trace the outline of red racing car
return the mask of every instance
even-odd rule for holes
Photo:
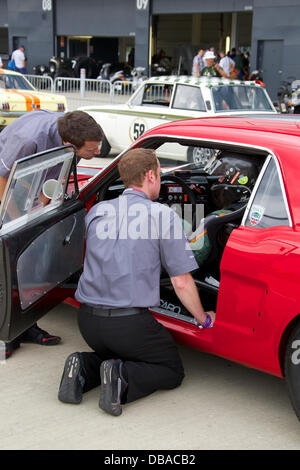
[[[251,117],[205,118],[169,123],[152,129],[132,144],[131,148],[144,147],[156,149],[163,169],[160,202],[172,206],[179,214],[199,267],[193,274],[206,310],[216,310],[216,320],[214,328],[199,330],[175,295],[169,278],[163,272],[161,278],[161,304],[152,308],[153,316],[172,332],[176,340],[190,346],[286,379],[292,403],[300,419],[300,245],[300,127],[296,119],[277,118]],[[111,199],[120,195],[124,188],[118,174],[117,163],[122,153],[96,174],[82,175],[83,170],[76,169],[73,147],[64,147],[22,159],[15,163],[10,176],[0,214],[0,340],[12,340],[58,303],[72,296],[82,269],[84,256],[84,218],[89,209],[99,201]],[[211,159],[204,168],[197,164],[185,161],[187,148],[192,146],[210,149]],[[39,194],[46,184],[51,193],[51,202],[45,207],[39,201]],[[50,171],[59,164],[60,177],[49,186]]]

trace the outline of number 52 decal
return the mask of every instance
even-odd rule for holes
[[[131,141],[133,141],[139,138],[147,129],[147,124],[143,119],[139,118],[137,119],[135,119],[130,126],[129,131],[129,133]]]

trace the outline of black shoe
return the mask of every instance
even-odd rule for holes
[[[8,359],[13,354],[13,350],[14,351],[20,347],[20,341],[17,339],[14,340],[9,342],[6,342],[5,345],[5,359]]]
[[[100,394],[99,407],[105,411],[115,416],[119,416],[122,412],[121,401],[122,396],[127,387],[127,383],[122,376],[121,370],[122,366],[122,360],[107,360],[102,362],[100,369],[101,383],[101,390]]]
[[[51,335],[47,332],[39,328],[37,324],[35,324],[30,328],[23,333],[19,338],[21,342],[32,343],[49,346],[56,345],[60,343],[61,339],[59,336]]]
[[[80,353],[76,352],[69,355],[66,360],[62,377],[59,389],[58,396],[59,400],[65,403],[69,403],[78,404],[82,401],[83,389],[85,382],[83,375],[83,361]]]

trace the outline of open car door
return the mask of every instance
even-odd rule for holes
[[[84,219],[86,211],[82,203],[78,199],[78,186],[76,172],[76,159],[73,146],[65,146],[28,157],[15,162],[10,174],[1,206],[0,217],[0,341],[10,341],[27,329],[52,308],[69,296],[73,294],[83,265],[84,249]]]

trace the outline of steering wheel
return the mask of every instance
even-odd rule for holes
[[[190,203],[194,205],[196,205],[197,202],[195,193],[194,192],[183,179],[177,176],[173,175],[161,175],[161,182],[166,181],[171,181],[179,184],[183,187],[186,194],[188,195]]]

